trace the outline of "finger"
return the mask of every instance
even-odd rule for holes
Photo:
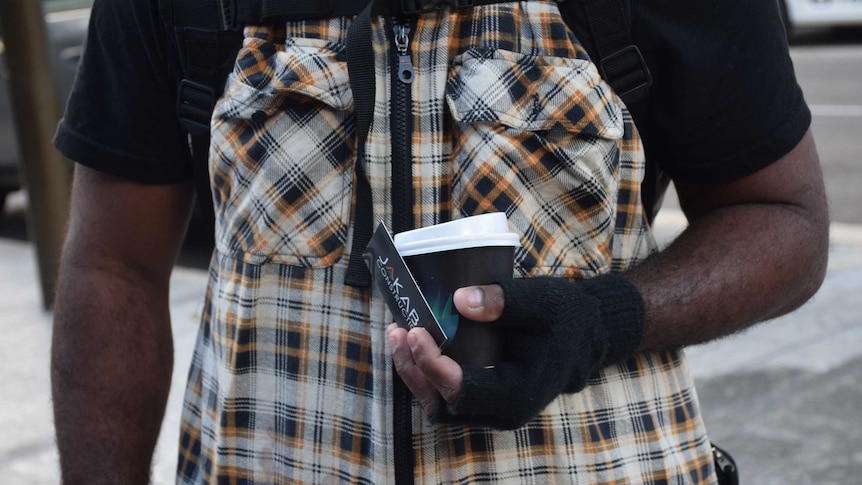
[[[453,294],[453,301],[459,313],[465,317],[471,320],[483,322],[490,322],[499,319],[503,312],[505,300],[503,291],[501,286],[494,284],[492,285],[473,286],[460,288]]]
[[[437,393],[450,403],[454,402],[459,394],[463,380],[463,373],[459,364],[449,357],[441,354],[440,350],[433,338],[425,329],[418,327],[410,330],[408,334],[408,342],[411,348],[413,359],[416,364],[422,371],[424,375],[433,385]]]
[[[387,337],[392,351],[393,361],[396,371],[428,415],[433,415],[436,411],[439,404],[439,394],[436,387],[424,374],[421,368],[417,366],[407,339],[407,331],[394,323],[387,327]]]

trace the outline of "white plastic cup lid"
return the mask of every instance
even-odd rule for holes
[[[510,231],[505,213],[499,212],[472,216],[436,225],[399,233],[394,236],[394,241],[396,248],[402,256],[410,256],[452,250],[478,247],[499,246],[509,246],[516,247],[520,246],[519,235]]]

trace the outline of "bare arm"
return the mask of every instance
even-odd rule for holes
[[[793,150],[769,167],[735,182],[712,186],[677,185],[682,207],[690,220],[690,226],[671,246],[627,273],[645,301],[645,334],[639,349],[653,350],[694,344],[726,335],[797,308],[817,291],[825,275],[828,246],[828,213],[820,166],[811,134],[807,134]],[[440,394],[450,403],[458,398],[463,380],[462,367],[441,353],[430,335],[420,327],[407,332],[391,324],[387,331],[396,368],[429,415],[436,411]],[[453,301],[461,314],[474,320],[492,322],[501,317],[504,306],[503,290],[498,284],[457,290]]]
[[[627,274],[643,295],[646,306],[646,333],[641,349],[653,349],[695,344],[733,333],[761,321],[779,316],[796,308],[809,299],[819,287],[825,275],[828,253],[828,213],[821,171],[813,140],[809,132],[791,152],[770,166],[752,175],[728,184],[712,186],[698,186],[676,183],[681,205],[691,224],[671,246]]]
[[[56,431],[64,483],[148,484],[151,457],[157,438],[169,390],[173,359],[168,296],[169,277],[183,238],[190,212],[192,196],[191,185],[147,186],[121,180],[78,165],[75,173],[70,221],[58,278],[52,349],[52,388]]]

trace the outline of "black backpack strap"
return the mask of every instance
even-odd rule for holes
[[[177,114],[184,128],[192,135],[209,133],[210,117],[216,101],[222,92],[226,78],[233,66],[234,60],[242,42],[241,30],[233,28],[231,21],[234,17],[232,0],[162,0],[163,14],[174,34],[182,67],[184,79],[179,84],[177,100]]]
[[[625,103],[637,127],[645,148],[650,144],[648,115],[649,103],[649,89],[653,81],[651,72],[640,49],[631,39],[631,23],[627,8],[631,5],[628,0],[577,0],[560,3],[560,7],[566,22],[582,42],[605,80]],[[645,178],[642,182],[642,198],[648,221],[653,222],[664,193],[668,186],[669,178],[661,171],[658,163],[648,162],[646,168]]]
[[[639,48],[631,39],[631,24],[627,9],[630,0],[573,0],[560,3],[561,13],[566,23],[581,42],[598,68],[602,77],[624,101],[635,120],[645,120],[649,89],[652,83],[652,75]]]
[[[197,200],[197,209],[208,228],[207,234],[210,241],[214,241],[214,211],[208,169],[209,163],[208,156],[210,136],[210,118],[217,99],[221,96],[224,85],[242,41],[241,32],[232,28],[228,21],[233,17],[230,0],[160,0],[160,6],[162,15],[169,29],[173,33],[182,70],[183,79],[179,81],[176,102],[178,119],[191,138],[191,151]]]
[[[648,96],[648,90],[652,83],[650,71],[638,46],[633,43],[630,37],[630,23],[627,19],[625,7],[623,0],[587,0],[582,2],[588,26],[591,31],[595,54],[594,59],[604,79],[613,87],[615,91],[627,104],[636,103]]]
[[[375,68],[372,40],[371,13],[372,1],[356,18],[349,28],[347,38],[347,64],[351,87],[353,93],[356,124],[356,200],[353,227],[353,238],[345,283],[352,286],[364,287],[370,285],[370,271],[364,261],[362,254],[370,241],[373,233],[373,204],[370,183],[364,169],[365,144],[372,119],[375,94]]]

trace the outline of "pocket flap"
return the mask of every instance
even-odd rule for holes
[[[262,69],[258,65],[247,70],[253,74],[245,76],[246,69],[235,71],[239,78],[239,86],[249,93],[244,96],[239,93],[231,93],[239,98],[239,102],[246,106],[267,111],[277,108],[277,104],[273,102],[273,98],[284,96],[293,97],[297,95],[319,101],[336,110],[351,110],[353,106],[353,96],[350,87],[346,61],[342,57],[343,46],[335,46],[326,41],[315,39],[288,38],[283,49],[274,52],[268,58],[258,59],[252,56],[247,56],[246,61],[265,62],[269,65]],[[260,39],[251,39],[251,42],[266,42]],[[254,46],[245,45],[246,50]],[[258,52],[266,52],[262,47]]]
[[[453,59],[454,67],[446,89],[446,99],[454,119],[462,123],[497,122],[516,129],[538,131],[562,128],[571,132],[616,139],[623,135],[622,112],[609,87],[600,77],[594,65],[587,60],[544,56],[530,56],[502,50],[473,48]]]

